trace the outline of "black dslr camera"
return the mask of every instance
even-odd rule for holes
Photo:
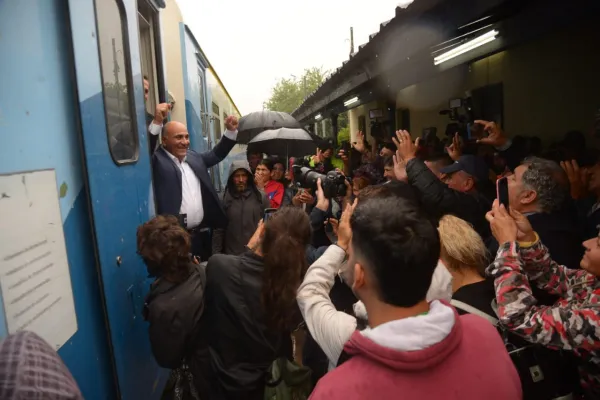
[[[315,194],[317,190],[317,180],[321,178],[321,183],[325,197],[330,198],[345,196],[346,192],[346,187],[345,183],[346,177],[338,171],[331,171],[326,174],[321,174],[309,168],[298,165],[294,165],[293,168],[294,180],[299,187],[312,189]]]

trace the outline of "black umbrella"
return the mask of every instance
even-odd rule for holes
[[[279,128],[281,129],[267,130],[262,132],[252,139],[248,145],[248,153],[253,153],[257,152],[273,155],[279,155],[288,157],[301,157],[306,155],[315,154],[316,149],[316,145],[308,132],[303,129]]]
[[[264,111],[254,112],[244,116],[239,121],[237,141],[241,144],[248,144],[255,136],[264,131],[267,130],[282,128],[300,128],[302,127],[298,121],[289,114],[282,112],[270,111],[266,110]]]

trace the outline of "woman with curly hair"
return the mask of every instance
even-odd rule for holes
[[[205,313],[202,319],[202,340],[208,345],[203,364],[203,377],[207,380],[201,391],[201,398],[220,399],[262,399],[264,394],[265,374],[273,361],[281,356],[292,360],[292,347],[290,333],[302,321],[295,299],[297,289],[308,266],[306,261],[305,250],[310,240],[311,232],[309,217],[301,208],[283,207],[260,225],[250,242],[248,251],[240,256],[215,254],[209,261],[207,267],[207,284],[205,296]]]
[[[204,270],[190,254],[191,244],[190,234],[180,226],[178,219],[173,216],[158,216],[137,228],[137,251],[146,264],[150,276],[155,277],[145,301],[144,317],[149,323],[149,334],[152,351],[157,362],[161,367],[175,370],[188,367],[195,379],[199,376],[197,355],[199,344],[196,339],[200,328],[199,322],[204,309],[203,296],[206,279]]]

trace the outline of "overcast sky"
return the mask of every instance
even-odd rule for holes
[[[354,27],[355,47],[367,41],[370,34],[378,31],[380,23],[394,17],[396,6],[411,0],[306,0],[300,1],[280,0],[221,0],[217,1],[177,0],[186,24],[190,27],[242,114],[263,109],[261,104],[269,98],[271,89],[279,79],[293,75],[300,76],[305,68],[322,67],[327,70],[333,70],[341,65],[348,58],[350,47],[350,26]]]

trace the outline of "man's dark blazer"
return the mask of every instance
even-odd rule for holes
[[[200,154],[188,149],[186,161],[194,172],[200,182],[204,214],[204,218],[202,222],[202,227],[219,228],[225,228],[227,224],[227,218],[215,189],[209,176],[208,169],[222,161],[228,154],[237,142],[223,136],[219,143],[211,150]],[[175,164],[162,145],[154,154],[152,159],[153,175],[153,181],[156,203],[156,210],[158,215],[179,215],[182,199],[182,178],[180,169]]]

